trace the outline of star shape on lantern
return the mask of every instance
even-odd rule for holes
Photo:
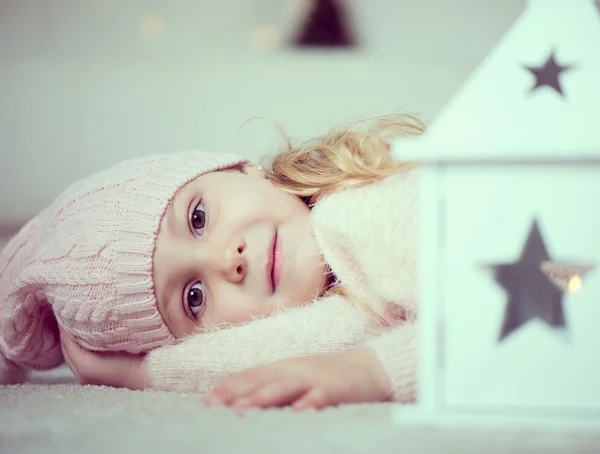
[[[581,285],[581,277],[594,266],[583,264],[553,262],[549,256],[537,220],[534,220],[530,230],[519,260],[513,263],[491,265],[495,280],[504,288],[508,295],[508,299],[499,341],[503,340],[533,319],[540,319],[548,325],[554,328],[566,328],[563,306],[563,297],[565,291],[577,291]]]
[[[573,69],[573,65],[561,65],[556,62],[555,52],[553,50],[543,66],[538,67],[528,66],[524,67],[533,74],[535,78],[535,84],[530,91],[534,91],[544,86],[550,87],[564,97],[564,93],[559,79],[561,74],[565,71]]]

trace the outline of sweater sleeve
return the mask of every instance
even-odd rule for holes
[[[403,172],[367,186],[339,191],[320,201],[313,210],[311,219],[315,238],[328,263],[341,284],[349,289],[355,299],[368,306],[390,325],[396,324],[398,320],[416,316],[418,310],[417,233],[418,181],[414,172]]]
[[[368,340],[364,345],[371,349],[379,360],[388,378],[393,401],[403,403],[412,403],[416,401],[418,374],[418,365],[419,361],[417,327],[416,322],[409,322],[394,328]]]
[[[410,170],[370,185],[337,192],[315,206],[312,220],[317,241],[341,284],[349,288],[356,299],[371,308],[373,312],[389,329],[384,333],[369,339],[364,345],[371,348],[383,367],[389,381],[393,399],[400,402],[410,402],[415,401],[418,365],[417,343],[418,279],[417,271],[418,183],[416,174]]]
[[[184,392],[206,393],[227,376],[257,366],[288,358],[337,352],[345,350],[363,342],[378,329],[372,318],[363,311],[354,307],[341,297],[332,296],[314,302],[310,305],[286,310],[270,317],[256,320],[244,325],[222,329],[218,331],[192,335],[180,344],[162,347],[149,353],[147,357],[147,388]]]

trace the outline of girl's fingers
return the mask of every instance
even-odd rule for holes
[[[63,342],[62,341],[62,333],[61,336],[61,347],[63,355],[63,357],[67,365],[71,371],[75,374],[76,374],[76,370],[74,369],[74,365],[71,359],[70,354],[70,348]]]
[[[235,400],[249,393],[255,389],[263,386],[268,378],[266,375],[246,372],[226,379],[214,388],[211,394],[206,397],[205,402],[210,405],[222,404],[229,405]]]
[[[78,380],[82,384],[105,385],[135,389],[144,389],[146,378],[146,371],[142,356],[123,353],[98,353],[90,352],[68,337],[65,333],[61,331],[61,347],[65,361]]]
[[[297,411],[303,411],[309,408],[321,409],[328,405],[332,403],[325,392],[320,388],[314,388],[303,395],[292,404],[292,410]]]
[[[221,384],[216,387],[203,399],[206,405],[210,406],[219,405],[227,405],[238,397],[236,395],[233,391],[226,387],[226,384]]]
[[[298,380],[290,379],[277,379],[256,388],[235,400],[232,405],[237,408],[259,407],[264,408],[287,405],[293,402],[301,396],[307,391],[307,387],[302,385]]]
[[[85,382],[81,376],[77,364],[73,359],[79,352],[75,351],[78,347],[61,329],[60,334],[61,349],[62,351],[64,360],[69,368],[75,376],[77,380],[80,384],[85,384]]]

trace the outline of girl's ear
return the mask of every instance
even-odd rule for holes
[[[244,167],[244,173],[250,176],[253,176],[261,178],[266,178],[267,175],[265,170],[260,166],[250,164],[246,164]]]

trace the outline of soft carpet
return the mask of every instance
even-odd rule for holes
[[[243,452],[274,453],[414,453],[424,454],[431,453],[528,453],[600,453],[600,434],[558,431],[456,429],[428,427],[402,427],[391,418],[392,404],[352,405],[297,414],[289,410],[251,410],[240,416],[227,408],[205,408],[200,396],[148,391],[138,392],[102,387],[77,385],[68,370],[62,369],[54,373],[36,375],[30,384],[0,387],[0,452],[13,454],[28,453],[138,453],[153,454],[171,451],[213,453]]]

